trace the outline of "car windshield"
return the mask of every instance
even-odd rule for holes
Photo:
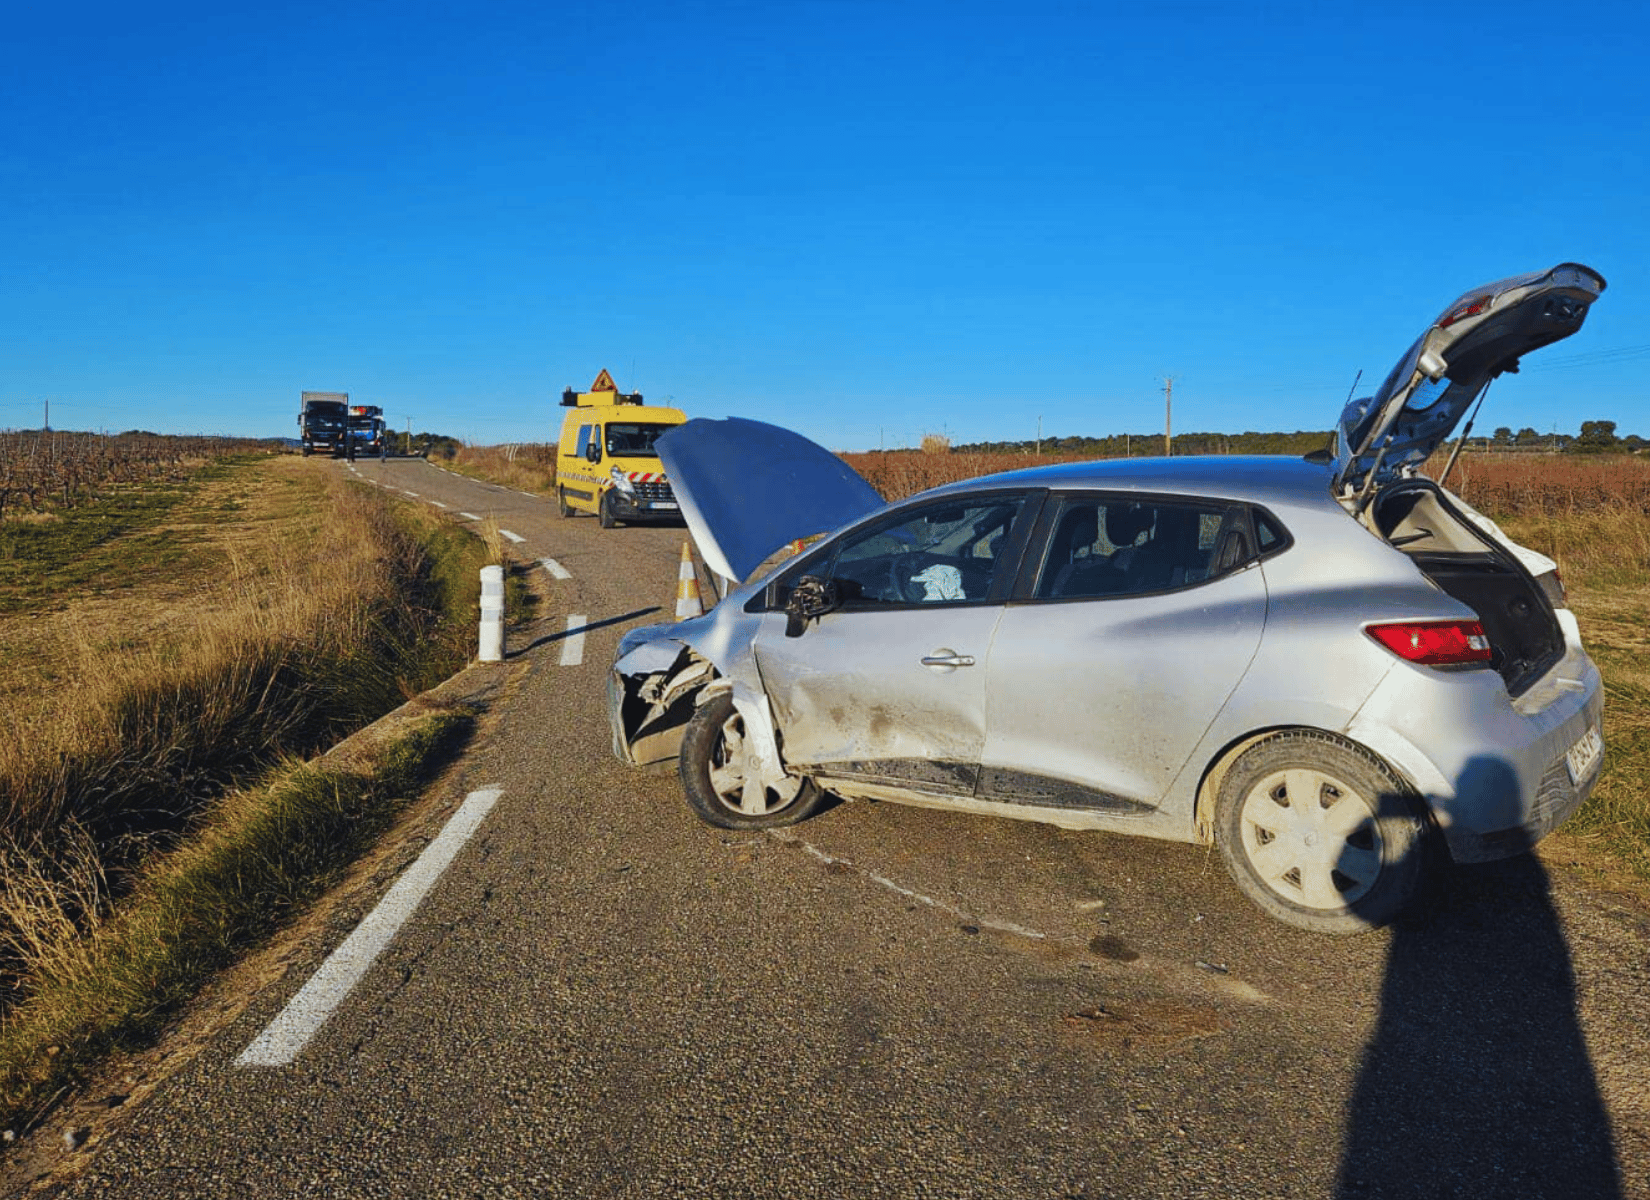
[[[605,432],[605,450],[609,456],[640,457],[658,457],[653,444],[661,434],[677,427],[671,424],[639,423],[608,423]]]
[[[979,601],[987,596],[1001,546],[1022,505],[1021,496],[935,504],[862,536],[849,538],[836,553],[826,573],[844,587],[851,602],[885,604]]]

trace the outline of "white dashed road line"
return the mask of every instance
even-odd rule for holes
[[[588,617],[582,614],[570,614],[566,619],[567,633],[562,643],[560,666],[577,666],[582,664],[585,637],[583,628],[588,622]]]
[[[476,830],[501,796],[502,790],[495,788],[472,792],[442,830],[367,917],[333,953],[268,1027],[233,1062],[238,1067],[290,1065],[366,972]]]
[[[467,512],[462,512],[462,511],[457,514],[462,518],[468,520],[475,521],[480,519],[477,515]]]
[[[555,578],[563,580],[570,580],[573,576],[558,562],[551,558],[541,559],[541,565]]]
[[[508,530],[500,529],[500,535],[513,543],[523,543],[526,539],[522,536]]]
[[[430,503],[442,509],[446,509],[449,507],[445,503],[435,500],[431,500]]]

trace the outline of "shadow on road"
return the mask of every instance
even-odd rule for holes
[[[1548,877],[1536,857],[1527,853],[1498,863],[1450,869],[1423,913],[1394,929],[1376,1029],[1364,1056],[1350,1108],[1346,1143],[1336,1195],[1342,1200],[1382,1197],[1556,1197],[1607,1200],[1622,1196],[1612,1135],[1578,1023],[1571,957],[1551,901]]]
[[[630,612],[619,616],[593,621],[589,621],[576,627],[555,632],[538,638],[524,646],[512,649],[509,653],[510,657],[519,656],[546,644],[564,640],[572,636],[615,625],[622,624],[662,611],[660,605]]]

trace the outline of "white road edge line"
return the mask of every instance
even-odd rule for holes
[[[233,1061],[236,1067],[279,1066],[291,1064],[374,962],[477,829],[503,793],[501,788],[490,788],[471,793],[442,830],[363,921],[330,956],[266,1029]]]
[[[477,515],[467,512],[462,511],[457,514],[463,519],[475,521],[480,519]]]
[[[559,662],[561,666],[577,666],[582,664],[585,634],[582,627],[588,623],[588,617],[582,614],[570,614],[566,619],[567,636],[562,643],[562,648]]]
[[[526,538],[511,531],[500,528],[499,532],[501,536],[517,544],[525,542]]]
[[[555,578],[563,580],[570,580],[572,576],[558,561],[552,558],[541,559],[541,565]]]

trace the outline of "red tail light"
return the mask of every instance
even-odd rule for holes
[[[1367,626],[1365,631],[1388,650],[1409,662],[1434,666],[1488,663],[1491,658],[1490,642],[1478,621],[1429,621],[1384,623]]]
[[[1483,295],[1465,300],[1462,304],[1439,320],[1438,324],[1439,328],[1446,328],[1461,320],[1482,314],[1491,305],[1494,295]]]

